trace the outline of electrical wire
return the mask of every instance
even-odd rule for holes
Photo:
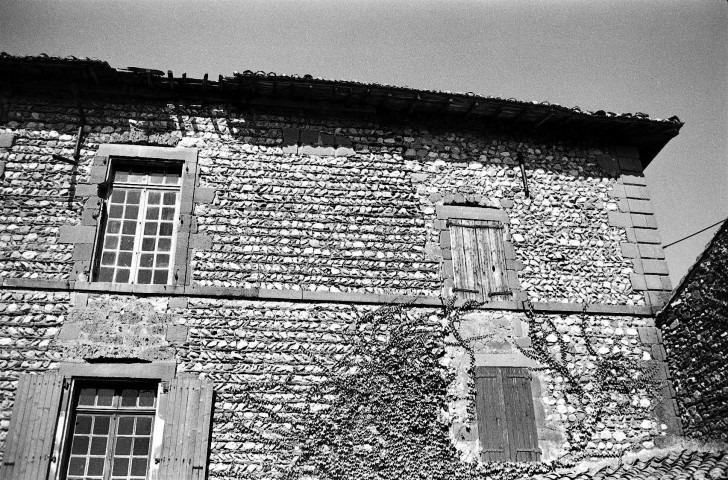
[[[665,247],[666,248],[683,241],[694,236],[703,232],[724,222],[728,219],[728,217],[725,218],[711,225],[693,233],[687,236],[670,243],[662,246],[664,250]]]

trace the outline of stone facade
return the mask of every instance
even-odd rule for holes
[[[127,96],[83,99],[84,121],[77,165],[73,161],[78,129],[78,104],[60,97],[27,92],[2,94],[3,117],[0,127],[0,281],[0,452],[7,434],[19,374],[55,370],[61,365],[106,362],[175,362],[177,371],[211,378],[215,391],[208,478],[266,478],[283,448],[263,441],[267,413],[249,402],[251,391],[261,403],[298,415],[302,399],[279,386],[287,381],[303,392],[327,374],[322,365],[348,352],[358,337],[354,319],[391,302],[409,303],[409,316],[436,318],[452,277],[451,254],[444,235],[448,210],[481,209],[507,219],[509,283],[514,286],[511,299],[482,304],[460,321],[458,331],[469,347],[449,342],[440,363],[453,378],[442,407],[452,444],[464,463],[478,463],[477,421],[473,416],[471,366],[527,366],[531,369],[542,461],[553,462],[568,450],[566,431],[592,413],[588,404],[575,404],[565,392],[565,379],[522,353],[538,337],[525,311],[533,308],[538,322],[552,322],[556,330],[545,338],[546,348],[587,386],[595,366],[586,347],[585,333],[601,355],[615,353],[655,367],[664,391],[657,397],[637,388],[628,401],[633,408],[626,413],[613,404],[591,433],[583,453],[586,458],[651,447],[680,432],[664,356],[653,317],[670,287],[642,170],[641,153],[634,147],[588,135],[581,139],[450,116],[404,115],[286,106],[252,108],[223,102],[203,105]],[[188,216],[182,219],[187,236],[185,273],[168,287],[94,283],[90,267],[96,236],[108,145],[133,145],[197,153],[194,161],[185,160],[194,172]],[[526,173],[529,195],[525,191],[519,158]]]
[[[674,372],[674,380],[680,416],[687,436],[724,441],[728,440],[728,372],[726,368],[725,353],[728,346],[728,314],[727,310],[728,280],[728,224],[724,223],[695,264],[686,275],[665,307],[657,316],[670,368]]]

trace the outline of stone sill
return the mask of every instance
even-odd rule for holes
[[[313,291],[195,286],[143,285],[103,283],[99,282],[59,281],[21,278],[5,278],[2,282],[2,288],[53,290],[90,293],[113,293],[147,295],[197,297],[218,297],[234,299],[341,303],[376,304],[409,304],[415,306],[442,306],[441,298],[432,296],[396,295],[340,292],[317,292]],[[576,314],[583,312],[590,314],[608,315],[653,316],[660,308],[645,306],[590,304],[577,303],[555,302],[535,302],[531,305],[536,313],[553,313]],[[524,311],[523,303],[514,301],[502,301],[483,304],[479,309],[490,310]]]

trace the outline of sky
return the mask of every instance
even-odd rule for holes
[[[645,170],[663,242],[669,244],[728,217],[728,2],[724,0],[468,0],[381,1],[267,0],[1,0],[0,5],[0,51],[18,55],[41,54],[98,58],[117,68],[135,66],[187,74],[191,77],[226,75],[247,70],[295,74],[496,96],[529,101],[545,101],[582,109],[647,113],[653,118],[668,118],[676,114],[685,124],[679,136],[672,140]],[[717,230],[718,226],[665,249],[672,279],[675,286]]]

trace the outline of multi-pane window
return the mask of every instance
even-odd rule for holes
[[[157,401],[156,385],[106,384],[108,385],[82,385],[78,388],[74,404],[70,449],[67,457],[66,480],[146,480],[149,465],[152,433]]]
[[[96,280],[103,282],[150,284],[170,284],[177,225],[176,219],[179,214],[181,166],[156,166],[151,168],[135,164],[123,164],[113,170],[111,186],[106,204],[106,220],[98,262]]]

